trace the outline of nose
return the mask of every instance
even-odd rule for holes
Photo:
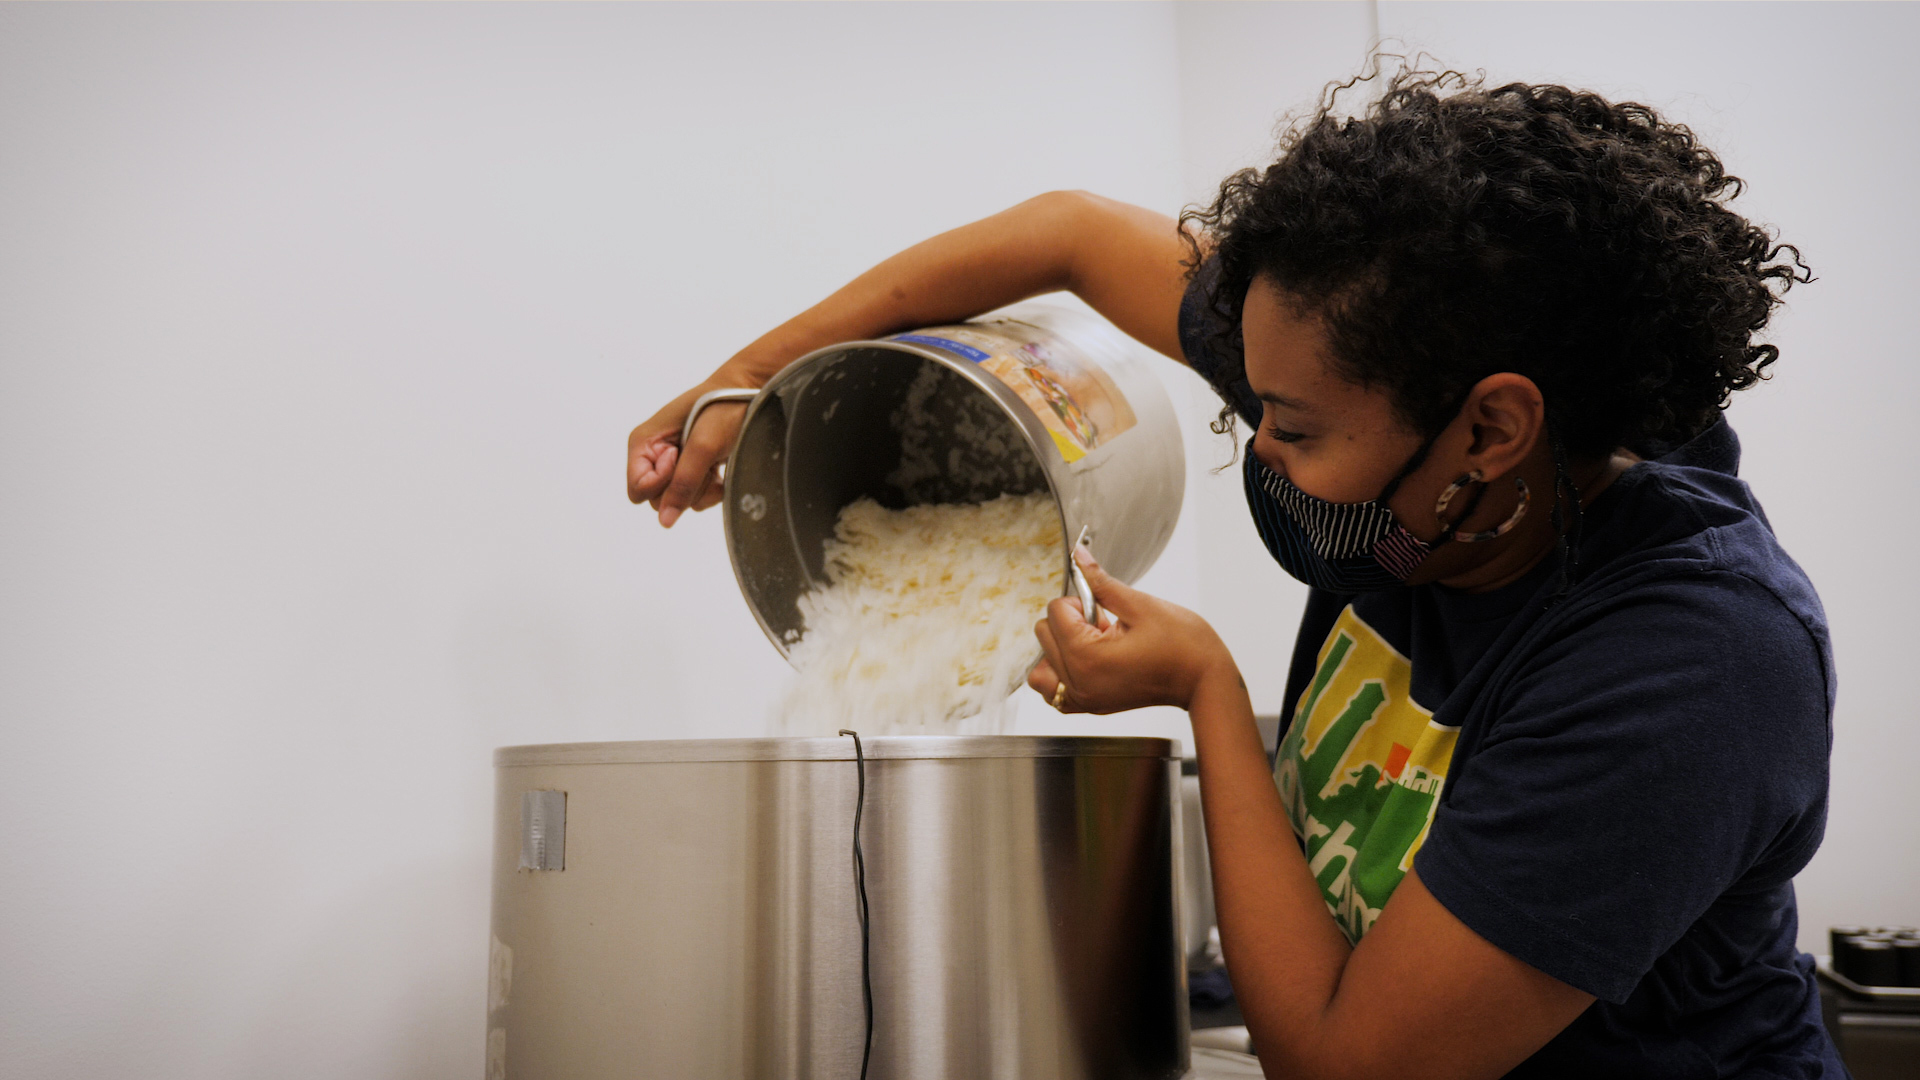
[[[1251,453],[1259,462],[1273,472],[1284,477],[1286,472],[1277,448],[1278,443],[1261,433],[1254,438]]]

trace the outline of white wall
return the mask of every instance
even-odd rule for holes
[[[663,533],[620,495],[622,444],[629,426],[754,335],[897,247],[1052,187],[1084,187],[1171,211],[1268,145],[1273,118],[1355,68],[1375,28],[1373,5],[0,6],[0,719],[0,857],[0,1061],[9,1077],[468,1077],[480,1070],[491,747],[521,742],[755,734],[784,670],[739,600],[710,514]],[[1378,26],[1497,77],[1553,77],[1643,97],[1697,124],[1755,188],[1742,204],[1802,245],[1821,276],[1780,319],[1781,375],[1735,408],[1752,479],[1833,615],[1843,681],[1829,845],[1801,882],[1806,922],[1920,920],[1920,799],[1898,779],[1918,748],[1898,675],[1916,583],[1897,547],[1915,528],[1897,437],[1907,345],[1894,321],[1920,281],[1898,255],[1917,238],[1899,47],[1918,31],[1915,7],[1386,6]],[[1189,374],[1168,379],[1187,416],[1193,489],[1185,525],[1147,585],[1217,620],[1266,708],[1277,708],[1300,591],[1266,562],[1238,504],[1238,473],[1206,474],[1226,449],[1200,426],[1212,404]],[[1184,734],[1177,714],[1062,721],[1028,696],[1020,729]]]

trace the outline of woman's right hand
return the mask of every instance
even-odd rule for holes
[[[729,378],[725,367],[676,398],[629,434],[627,490],[631,503],[648,503],[658,512],[661,525],[669,528],[686,509],[703,510],[717,503],[723,495],[718,472],[740,431],[746,408],[743,402],[715,402],[702,411],[684,446],[680,445],[681,430],[695,401],[710,390],[754,386],[754,381],[744,376]]]

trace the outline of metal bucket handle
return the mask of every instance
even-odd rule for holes
[[[748,388],[725,388],[707,392],[696,399],[692,406],[680,432],[679,445],[684,449],[693,427],[701,413],[710,405],[721,402],[734,402],[749,403],[759,395],[760,390]],[[724,457],[731,457],[730,447]]]
[[[1101,609],[1096,600],[1091,586],[1077,560],[1070,556],[1069,561],[1073,588],[1082,603],[1083,615],[1087,622],[1096,629],[1100,629]],[[1083,525],[1075,544],[1076,547],[1086,546],[1091,554],[1091,525]]]

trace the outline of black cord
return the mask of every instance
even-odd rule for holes
[[[866,1080],[871,1057],[873,1039],[874,1017],[870,955],[870,917],[861,839],[861,829],[866,785],[863,750],[859,734],[854,730],[840,729],[838,735],[853,737],[855,743],[858,774],[858,792],[854,822],[852,852],[858,905],[857,910],[862,939],[862,974],[865,1011],[865,1039],[860,1078]]]

